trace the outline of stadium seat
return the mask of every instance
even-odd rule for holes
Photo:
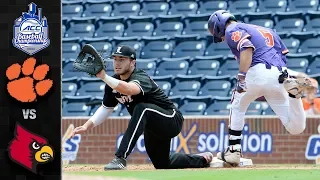
[[[320,25],[319,27],[320,21],[320,11],[308,11],[306,14],[305,19],[306,17],[306,24],[304,28],[304,31],[316,31],[318,34],[320,31]]]
[[[173,88],[171,90],[169,94],[171,96],[181,95],[184,96],[188,95],[195,96],[197,95],[199,90],[201,86],[201,83],[198,81],[180,81],[182,82],[177,82]]]
[[[66,0],[63,4],[62,9],[62,16],[66,18],[81,17],[83,12],[83,8],[84,9],[82,5],[81,6],[81,1],[73,1],[67,2]]]
[[[183,101],[184,97],[180,95],[176,95],[178,96],[169,96],[169,98],[174,104],[177,108],[180,108],[183,103]]]
[[[122,108],[121,104],[120,103],[115,106],[117,107],[114,107],[112,114],[109,116],[119,116],[120,112]],[[96,112],[99,107],[101,107],[101,104],[97,104],[99,105],[92,106],[90,113],[90,117],[91,116]]]
[[[272,108],[269,106],[267,109],[263,110],[262,115],[276,115]]]
[[[307,74],[310,75],[320,73],[320,59],[318,56],[309,66],[307,70]]]
[[[274,23],[272,19],[272,13],[270,12],[248,12],[244,17],[244,22],[247,23],[256,25],[265,27],[273,29],[272,28],[274,27]]]
[[[71,96],[75,96],[76,94],[76,92],[78,88],[77,82],[77,78],[75,77],[71,78],[66,78],[62,79],[62,97],[63,97],[67,95]]]
[[[221,55],[225,56],[232,55],[232,53],[228,45],[226,44],[228,43],[213,43],[213,42],[206,48],[205,55],[206,56],[212,56]]]
[[[204,113],[204,115],[229,115],[230,113],[231,104],[229,99],[227,100],[217,100],[208,107],[207,108]]]
[[[167,36],[172,37],[176,35],[181,35],[182,31],[184,27],[183,23],[181,21],[182,17],[179,15],[167,15],[165,16],[159,15],[156,19],[155,21],[156,27],[153,33],[153,36]]]
[[[227,75],[236,76],[239,70],[239,65],[237,61],[235,60],[226,60],[226,61],[221,67],[218,72],[219,77],[220,76]]]
[[[95,47],[98,52],[103,56],[101,57],[106,57],[111,55],[113,48],[112,44],[109,42],[107,37],[104,37],[100,38],[84,38],[82,42],[82,46],[84,46],[86,44],[90,44],[94,47]]]
[[[287,0],[289,1],[289,5],[288,6],[287,11],[316,11],[318,8],[319,3],[318,0]]]
[[[308,59],[302,58],[288,58],[287,63],[287,67],[292,70],[299,72],[307,73],[306,72],[306,71],[308,67],[309,63]]]
[[[188,67],[189,69],[189,64],[187,60],[182,58],[173,59],[171,60],[164,58],[165,59],[161,62],[160,63],[157,68],[156,71],[155,75],[158,76],[171,75],[169,74],[176,75],[180,74],[182,75],[186,75],[187,73]]]
[[[199,91],[199,95],[202,96],[210,95],[215,96],[228,97],[229,92],[231,87],[231,83],[229,81],[223,80],[213,80],[205,83]]]
[[[65,25],[62,25],[62,38],[64,38],[65,37],[66,27]]]
[[[257,11],[258,12],[285,12],[287,7],[287,0],[261,0],[259,1],[259,5]]]
[[[110,15],[112,11],[112,6],[108,3],[103,2],[101,3],[94,3],[86,2],[85,7],[86,10],[84,11],[82,16],[85,17],[94,17],[99,18],[103,16],[110,16]]]
[[[127,27],[124,33],[124,37],[137,36],[137,37],[146,36],[151,36],[154,29],[154,26],[152,22],[153,18],[152,16],[131,16],[127,18],[126,23]]]
[[[119,115],[120,116],[131,116],[128,111],[126,107],[123,107],[120,112]]]
[[[142,41],[138,41],[137,37],[114,37],[113,40],[117,47],[118,46],[127,45],[135,49],[136,53],[136,57],[139,58],[140,58],[140,54],[142,49],[144,46],[144,42]]]
[[[244,14],[248,12],[256,12],[257,5],[257,1],[255,0],[230,0],[229,3],[229,11],[232,13],[240,13]]]
[[[188,96],[183,100],[184,102],[179,109],[183,115],[203,115],[205,110],[207,106],[206,100],[207,101],[208,101],[208,97],[203,98],[201,97],[192,97]]]
[[[89,116],[90,110],[91,110],[91,106],[87,106],[86,103],[90,101],[93,98],[90,96],[65,96],[66,101],[67,101],[65,105],[64,103],[64,106],[62,114],[64,116]]]
[[[111,12],[111,16],[126,16],[124,17],[133,16],[138,16],[140,11],[141,6],[140,5],[139,3],[134,0],[132,1],[127,0],[129,1],[125,2],[117,2],[113,3],[113,11]]]
[[[74,70],[73,63],[75,61],[71,61],[67,62],[65,66],[63,68],[62,74],[62,78],[81,77],[87,75],[86,73],[78,71],[75,68]]]
[[[123,21],[124,18],[122,17],[104,17],[102,18],[101,18],[97,21],[98,27],[94,35],[96,37],[109,37],[111,38],[115,36],[119,36],[119,37],[123,36],[124,30],[125,32]]]
[[[97,97],[102,97],[104,96],[104,92],[105,86],[106,84],[98,78],[90,78],[82,77],[80,81],[79,80],[80,86],[76,94],[78,96],[82,96],[90,94],[90,95],[94,97],[99,96]]]
[[[178,43],[174,49],[173,48],[172,58],[186,57],[188,56],[192,57],[199,56],[203,56],[206,47],[206,43],[205,41],[189,40],[190,41],[185,41]]]
[[[274,17],[276,24],[274,28],[278,33],[283,33],[288,34],[292,32],[292,31],[301,32],[304,26],[304,20],[300,17],[303,17],[301,12],[277,12],[275,16]]]
[[[83,17],[79,18],[73,17],[69,22],[69,27],[65,34],[65,37],[77,37],[81,38],[86,37],[93,37],[93,35],[95,31],[94,18],[92,17]]]
[[[285,44],[290,53],[297,53],[297,51],[300,45],[300,41],[298,39],[292,38],[282,38],[283,43]]]
[[[206,75],[216,76],[219,68],[220,68],[220,62],[216,60],[212,59],[196,59],[194,60],[193,60],[188,71],[188,75],[195,75],[199,74]]]
[[[76,59],[78,55],[81,50],[81,47],[79,43],[79,39],[77,38],[63,38],[62,41],[62,57],[66,59],[70,59],[71,58]]]
[[[169,93],[171,89],[171,83],[167,81],[163,81],[159,80],[160,81],[155,81],[155,82],[159,87],[160,88],[164,91],[165,95],[169,96]]]
[[[149,76],[153,76],[155,72],[157,64],[156,65],[156,61],[157,59],[155,58],[153,59],[145,59],[143,60],[137,59],[136,63],[136,67],[139,69],[141,69],[145,71]]]
[[[169,9],[170,8],[168,3],[163,1],[155,1],[157,2],[151,1],[143,1],[142,4],[142,8],[140,12],[139,13],[140,16],[151,15],[157,16],[160,15],[166,15]]]
[[[299,53],[310,53],[308,52],[316,54],[319,52],[320,52],[320,43],[319,45],[320,38],[311,38],[309,39],[308,39],[301,43],[301,45],[298,50]]]
[[[210,16],[211,15],[205,15],[199,14],[201,15],[196,14],[198,15],[189,15],[184,19],[185,25],[185,27],[182,33],[183,35],[188,34],[196,34],[202,37],[210,36],[210,34],[208,30],[208,20]]]
[[[172,15],[177,14],[183,15],[185,16],[191,14],[195,14],[197,13],[198,5],[195,1],[189,0],[185,0],[187,1],[182,1],[172,2],[171,0],[170,5],[171,8],[168,11],[168,15]]]
[[[228,6],[227,1],[217,0],[201,0],[203,1],[199,1],[199,6],[200,6],[197,12],[197,14],[211,14],[216,11],[219,10],[227,10]]]
[[[108,59],[104,61],[106,65],[106,66],[105,70],[108,75],[112,75],[116,73],[114,73],[113,64],[113,60],[112,59]]]
[[[263,111],[263,107],[262,107],[261,103],[257,102],[251,102],[248,107],[246,112],[245,115],[261,115]]]
[[[165,40],[167,39],[151,37],[149,38],[146,37],[142,39],[145,41],[146,45],[142,48],[140,58],[170,58],[171,56],[174,45],[172,42]]]

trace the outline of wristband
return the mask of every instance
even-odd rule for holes
[[[246,76],[246,73],[244,72],[239,72],[238,75],[239,77],[239,75],[242,76]]]
[[[106,74],[104,78],[105,79],[102,79],[105,83],[109,85],[112,89],[115,89],[118,85],[120,82],[119,80],[109,76]]]

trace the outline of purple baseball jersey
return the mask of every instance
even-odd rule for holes
[[[225,36],[227,43],[235,57],[238,62],[240,61],[240,52],[244,50],[249,47],[253,47],[253,56],[252,60],[251,67],[259,63],[263,63],[270,67],[273,66],[281,68],[286,66],[287,59],[285,55],[289,52],[287,48],[278,35],[271,29],[263,27],[250,24],[240,23],[233,23],[228,26],[226,30],[226,34]]]

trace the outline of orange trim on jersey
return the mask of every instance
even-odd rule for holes
[[[286,49],[282,51],[282,54],[286,54],[290,51],[287,49]]]
[[[248,34],[246,35],[242,38],[241,39],[238,44],[237,47],[238,52],[239,51],[240,45],[241,45],[243,40],[247,39],[247,38],[251,36]]]

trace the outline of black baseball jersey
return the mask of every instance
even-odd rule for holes
[[[106,107],[115,107],[119,103],[124,104],[130,114],[132,115],[135,105],[139,103],[147,103],[154,104],[164,109],[172,109],[176,107],[169,98],[165,95],[164,91],[160,88],[158,86],[150,76],[143,70],[135,69],[129,78],[124,81],[129,82],[133,82],[137,84],[142,91],[138,95],[130,96],[125,95],[121,94],[115,90],[114,90],[106,84],[105,88],[105,92],[103,100],[103,105]],[[113,75],[113,77],[120,80],[120,75]]]

